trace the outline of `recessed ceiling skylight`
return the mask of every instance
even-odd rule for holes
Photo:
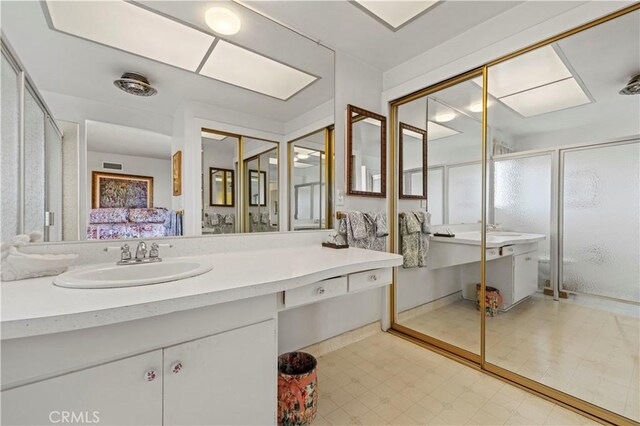
[[[462,133],[458,131],[444,126],[431,121],[429,120],[427,128],[427,136],[430,141]]]
[[[212,35],[203,32],[125,1],[46,1],[46,7],[52,27],[59,31],[187,70],[196,71],[215,39]]]
[[[409,129],[403,128],[402,130],[404,135],[406,135],[417,139],[422,140],[423,135],[417,132],[413,131]]]
[[[525,117],[529,117],[553,111],[556,111],[585,104],[590,103],[590,100],[573,77],[560,81],[502,98],[499,100]]]
[[[211,53],[199,73],[205,76],[247,89],[274,97],[282,100],[286,100],[315,81],[316,77],[266,57],[220,39]]]
[[[413,1],[374,1],[354,0],[355,3],[365,9],[370,13],[374,15],[394,31],[398,29],[410,21],[418,16],[437,3],[438,0],[420,1],[417,0]]]
[[[529,117],[585,104],[591,102],[591,100],[552,45],[547,45],[489,68],[487,92],[524,117]],[[473,80],[477,85],[482,86],[482,78],[478,77]]]

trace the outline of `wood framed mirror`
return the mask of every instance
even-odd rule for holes
[[[398,151],[400,175],[399,182],[399,199],[427,199],[427,170],[428,166],[427,157],[428,153],[427,136],[427,131],[401,122],[399,124],[399,151]]]
[[[229,207],[234,207],[235,192],[234,188],[235,184],[234,179],[234,170],[210,167],[209,170],[210,206]]]
[[[347,193],[351,195],[386,198],[386,117],[348,104],[347,112]]]

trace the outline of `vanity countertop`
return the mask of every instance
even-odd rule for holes
[[[508,232],[489,232],[487,235],[486,248],[494,248],[517,244],[525,244],[537,242],[545,240],[546,236],[542,234],[524,233]],[[456,233],[454,237],[437,237],[431,236],[430,241],[459,244],[474,245],[481,245],[481,235],[479,231],[472,231],[470,232],[464,232]]]
[[[63,288],[52,285],[53,277],[46,277],[2,283],[1,318],[2,339],[8,339],[75,330],[133,320],[274,293],[299,287],[332,277],[373,269],[398,266],[402,264],[402,257],[395,254],[352,248],[341,250],[311,246],[297,246],[264,250],[245,250],[194,257],[212,262],[214,266],[213,270],[202,275],[177,281],[135,287],[96,289]]]

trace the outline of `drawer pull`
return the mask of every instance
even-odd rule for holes
[[[374,275],[370,275],[368,278],[369,281],[377,281],[378,279],[377,275],[373,274]]]
[[[317,290],[317,294],[319,295],[323,295],[325,293],[325,289],[323,287],[319,287]]]
[[[158,375],[156,370],[155,369],[151,369],[147,371],[146,371],[144,376],[146,381],[150,381],[148,382],[154,381],[157,377]]]
[[[170,368],[171,372],[171,373],[176,374],[181,373],[179,372],[183,369],[183,365],[181,361],[177,361],[173,363]]]

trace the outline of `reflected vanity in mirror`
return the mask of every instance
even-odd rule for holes
[[[332,173],[326,159],[332,150],[334,126],[331,125],[297,139],[288,142],[289,174],[289,189],[290,197],[289,216],[290,230],[296,230],[327,229],[331,227],[331,195]]]
[[[279,204],[288,197],[280,189],[279,145],[318,122],[334,123],[334,52],[236,2],[223,4],[242,21],[241,33],[224,37],[203,24],[201,3],[153,2],[147,5],[116,0],[107,2],[10,2],[2,5],[2,241],[10,240],[17,234],[39,231],[45,241],[99,240],[286,230],[287,211]],[[156,36],[125,25],[118,26],[123,45],[99,31],[104,13],[125,14],[174,30],[165,32],[186,37],[186,41],[174,40],[158,49],[141,48],[158,44]],[[62,18],[80,13],[89,31],[86,35]],[[94,172],[123,175],[117,180],[102,180],[98,188],[92,178]],[[104,199],[108,210],[92,207],[92,192]],[[249,184],[248,169],[256,171],[257,185]],[[181,166],[181,173],[172,184],[175,167]],[[253,141],[270,140],[261,150]],[[131,205],[152,209],[132,212]],[[124,176],[149,177],[148,182]],[[22,71],[28,76],[23,83],[20,77]],[[248,70],[239,75],[237,69]]]
[[[347,112],[347,186],[349,195],[377,197],[386,197],[386,117],[348,104]]]
[[[399,179],[399,198],[404,199],[427,199],[427,135],[427,131],[404,123],[400,123],[398,156],[401,173]]]

